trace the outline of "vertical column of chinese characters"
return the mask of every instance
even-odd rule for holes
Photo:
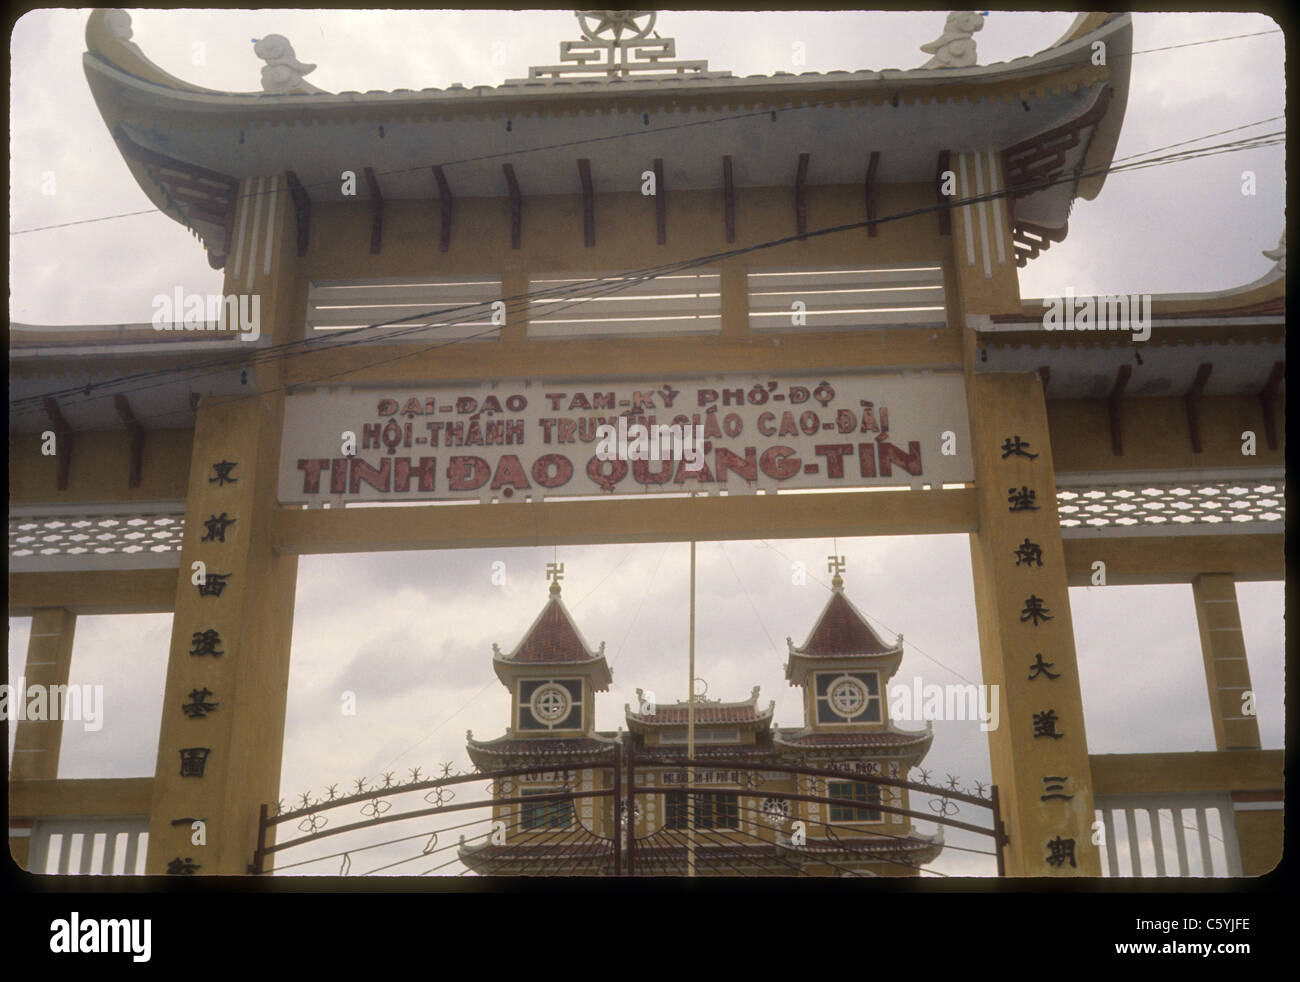
[[[193,685],[181,709],[187,719],[198,721],[205,720],[219,708],[220,703],[212,700],[215,694],[208,685],[206,657],[218,658],[226,655],[220,633],[209,621],[196,625],[191,637],[190,658],[202,660],[195,663]],[[203,523],[205,531],[199,542],[206,545],[203,551],[204,559],[194,563],[191,582],[200,597],[219,599],[233,574],[216,572],[216,562],[222,558],[220,546],[226,543],[227,530],[238,521],[225,511],[211,513]],[[210,746],[188,746],[179,748],[181,777],[203,779],[211,752]],[[224,460],[212,464],[213,476],[208,478],[208,483],[222,489],[239,480],[233,475],[238,463]],[[167,872],[171,874],[193,874],[202,867],[191,858],[177,856],[168,863]],[[206,818],[185,817],[174,819],[172,824],[197,824],[201,828]]]
[[[1031,712],[1030,723],[1034,740],[1056,741],[1065,736],[1061,728],[1062,721],[1049,701],[1046,708]],[[1023,603],[1019,620],[1031,630],[1054,618],[1048,601],[1031,588]],[[1074,852],[1075,840],[1058,834],[1045,843],[1046,854],[1045,862],[1054,868],[1061,868],[1067,861],[1072,868],[1077,868]],[[1043,566],[1043,550],[1039,544],[1026,537],[1013,551],[1015,567],[1022,568],[1031,575]],[[1071,778],[1066,774],[1042,774],[1040,801],[1069,801],[1075,796],[1067,790]],[[1012,513],[1029,513],[1039,511],[1035,490],[1026,485],[1008,489],[1008,510]],[[1039,455],[1030,451],[1030,444],[1017,434],[1004,439],[1001,449],[1001,459],[1006,460],[1014,456],[1034,461]],[[1045,660],[1042,651],[1034,651],[1033,662],[1028,665],[1028,681],[1043,679],[1049,683],[1061,677],[1051,671],[1053,663]],[[1039,648],[1031,638],[1026,649]],[[1056,767],[1051,770],[1060,771],[1065,768]]]

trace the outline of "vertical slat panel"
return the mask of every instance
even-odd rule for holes
[[[57,873],[60,875],[66,875],[69,871],[69,865],[71,853],[72,837],[71,833],[63,833],[59,835],[59,847]]]
[[[44,874],[47,870],[50,834],[48,828],[43,827],[42,822],[36,821],[32,830],[31,841],[29,848],[28,869],[36,874]]]
[[[1199,842],[1202,860],[1203,876],[1213,876],[1213,859],[1210,847],[1210,842],[1206,817],[1206,811],[1204,807],[1198,807],[1196,810]]]
[[[1179,876],[1185,877],[1189,875],[1189,868],[1182,810],[1176,807],[1172,810],[1176,846],[1179,864]]]
[[[127,833],[127,845],[124,862],[124,868],[123,873],[126,875],[132,875],[136,873],[138,849],[141,834],[133,831]]]
[[[1135,809],[1131,807],[1125,807],[1124,812],[1130,856],[1131,874],[1136,877],[1142,876],[1140,854],[1137,835]]]
[[[78,872],[82,875],[89,875],[92,871],[93,856],[97,835],[91,831],[81,833],[81,852]]]
[[[1158,808],[1147,808],[1148,817],[1150,824],[1154,854],[1155,874],[1162,877],[1167,875],[1160,822],[1160,814]]]
[[[1226,857],[1227,875],[1235,877],[1243,876],[1239,842],[1235,822],[1235,815],[1231,801],[1219,809],[1224,844]]]
[[[105,848],[101,872],[105,875],[114,875],[115,872],[114,868],[117,852],[118,838],[122,833],[116,830],[111,830],[106,837]]]
[[[1117,844],[1112,809],[1103,807],[1102,812],[1103,827],[1105,831],[1106,841],[1106,851],[1109,876],[1114,877],[1119,877],[1117,850]]]

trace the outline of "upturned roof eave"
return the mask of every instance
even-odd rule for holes
[[[84,54],[86,72],[150,108],[200,115],[236,111],[244,118],[281,116],[296,121],[315,110],[391,106],[405,114],[422,107],[442,111],[527,111],[580,99],[614,103],[632,96],[641,104],[658,97],[671,108],[683,97],[704,94],[744,100],[787,100],[802,93],[838,89],[849,98],[939,88],[953,98],[974,101],[1014,81],[1017,93],[1025,95],[1053,86],[1054,76],[1088,65],[1094,42],[1101,40],[1109,45],[1108,63],[1117,66],[1110,80],[1127,94],[1131,19],[1126,13],[1078,38],[1012,61],[967,68],[925,69],[893,69],[698,78],[687,76],[650,79],[586,80],[516,80],[494,86],[482,85],[463,88],[325,93],[225,92],[201,88],[168,75],[141,54],[137,59],[123,47],[98,44]]]

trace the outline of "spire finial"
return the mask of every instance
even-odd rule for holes
[[[564,571],[564,564],[556,562],[546,564],[546,577],[552,581],[549,590],[551,596],[558,596],[561,591],[560,581],[563,577]]]
[[[832,587],[837,590],[843,588],[843,578],[841,574],[846,568],[845,556],[831,554],[833,555],[828,556],[827,570],[833,574],[832,581]]]

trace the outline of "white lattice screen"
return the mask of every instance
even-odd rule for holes
[[[1058,487],[1058,505],[1063,535],[1069,537],[1097,533],[1105,535],[1188,534],[1231,531],[1258,532],[1281,531],[1285,515],[1283,481],[1230,481]],[[10,516],[8,536],[10,566],[14,571],[177,567],[184,525],[183,512],[171,511],[70,515]]]
[[[178,565],[185,517],[180,512],[150,512],[146,513],[28,516],[10,516],[8,531],[9,556],[12,570],[94,569],[174,567]]]
[[[1091,530],[1121,534],[1171,534],[1235,531],[1263,532],[1277,530],[1285,518],[1284,485],[1282,481],[1217,481],[1058,488],[1058,508],[1064,536],[1084,534]]]

